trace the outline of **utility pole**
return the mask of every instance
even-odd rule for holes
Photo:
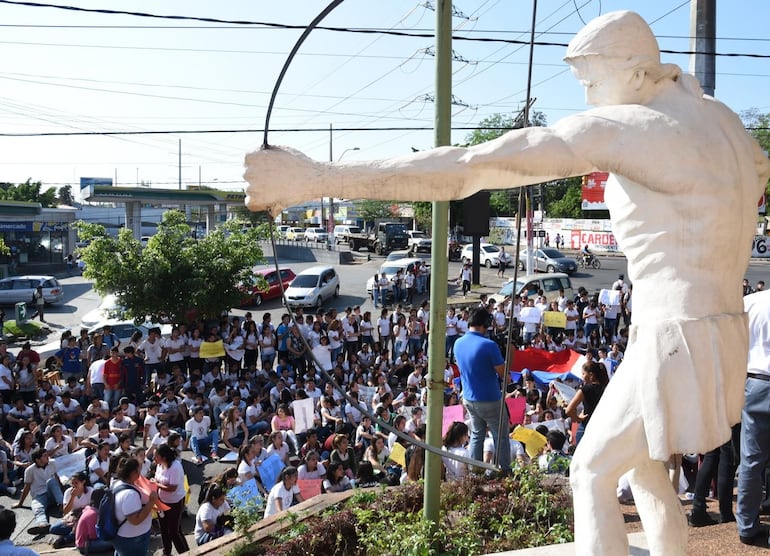
[[[432,205],[432,231],[430,307],[429,364],[426,441],[430,445],[440,449],[442,437],[443,395],[443,372],[445,363],[446,297],[446,287],[448,275],[448,264],[446,249],[448,237],[449,203],[445,201],[438,202],[434,201]],[[452,50],[452,0],[436,0],[436,80],[434,141],[436,147],[451,145]],[[426,450],[424,472],[424,519],[433,523],[435,528],[439,521],[440,509],[441,457],[437,454]]]
[[[181,151],[181,137],[178,141],[178,189],[181,190],[182,188],[182,167],[181,160],[182,156]]]
[[[529,127],[529,113],[531,102],[531,94],[533,63],[534,47],[537,6],[537,0],[533,0],[528,67],[528,73],[526,91],[526,98],[523,116],[523,127]],[[534,251],[533,228],[533,208],[532,204],[533,186],[526,186],[526,202],[527,212],[526,216],[527,236],[527,251],[526,270],[527,274],[534,274],[534,261],[533,257]]]
[[[716,12],[716,0],[691,0],[690,50],[696,53],[690,55],[690,63],[689,70],[698,80],[705,94],[714,96],[715,90]]]

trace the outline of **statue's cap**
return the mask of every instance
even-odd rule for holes
[[[596,56],[609,57],[637,64],[643,62],[660,63],[660,53],[657,41],[649,26],[639,14],[629,11],[613,11],[593,19],[570,41],[564,60],[569,63],[572,59],[588,56]]]

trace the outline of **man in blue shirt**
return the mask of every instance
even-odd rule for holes
[[[68,346],[55,353],[55,356],[60,366],[61,372],[65,379],[71,376],[75,376],[80,377],[82,373],[80,357],[80,350],[76,344],[76,338],[71,337],[68,342]]]
[[[31,549],[24,547],[17,547],[10,539],[16,527],[16,517],[12,510],[4,509],[0,511],[0,555],[5,556],[37,556],[38,553]]]
[[[504,360],[497,344],[485,336],[491,317],[486,308],[478,307],[471,311],[468,323],[469,331],[455,342],[454,351],[461,379],[464,405],[470,417],[470,436],[469,451],[472,458],[482,462],[483,452],[483,443],[486,436],[487,428],[491,429],[495,447],[498,453],[498,464],[504,472],[510,469],[510,447],[507,435],[509,428],[509,419],[506,406],[501,403],[502,394],[499,381],[504,376],[505,368]],[[505,436],[498,438],[501,420],[503,420],[503,431]]]

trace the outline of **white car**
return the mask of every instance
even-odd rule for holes
[[[407,230],[409,250],[416,253],[421,251],[430,252],[432,247],[432,240],[425,232],[418,230]]]
[[[324,242],[328,241],[328,233],[321,228],[307,228],[304,233],[304,236],[307,241]]]
[[[305,239],[305,229],[298,227],[289,227],[285,233],[285,239],[292,241],[299,241]]]
[[[318,265],[307,269],[297,275],[286,290],[285,295],[287,305],[291,307],[310,307],[321,308],[328,299],[339,296],[340,287],[339,282],[339,277],[334,267]]]
[[[24,275],[22,276],[13,276],[0,280],[0,305],[12,305],[23,302],[31,305],[33,294],[38,286],[43,286],[43,298],[46,304],[50,304],[60,302],[64,296],[63,286],[58,281],[55,277],[42,275]]]
[[[103,299],[96,309],[91,310],[81,318],[81,328],[90,328],[101,322],[122,320],[125,316],[125,308],[118,303],[117,298],[114,294],[107,294]]]
[[[430,268],[426,261],[421,258],[414,257],[410,258],[403,258],[393,261],[387,261],[381,265],[378,273],[380,276],[384,273],[389,280],[396,275],[397,271],[411,271],[418,262],[427,266],[428,266],[428,276],[430,276]],[[368,295],[373,298],[374,277],[372,276],[366,281],[366,290]]]
[[[492,244],[486,243],[480,243],[480,264],[486,266],[487,268],[496,267],[499,265],[499,261],[498,257],[500,252],[500,248]],[[471,243],[463,247],[461,254],[462,263],[471,262],[473,257],[473,247]],[[509,262],[506,267],[510,266]]]

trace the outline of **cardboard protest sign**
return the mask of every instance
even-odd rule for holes
[[[525,445],[525,449],[530,458],[535,458],[543,447],[546,445],[546,438],[536,431],[522,426],[518,426],[511,435],[513,439],[523,443]]]
[[[50,459],[54,464],[61,481],[64,484],[68,483],[71,477],[75,474],[84,470],[85,468],[85,449],[82,449],[70,454]]]
[[[390,460],[402,466],[402,467],[406,467],[405,457],[406,449],[400,443],[396,442],[393,447],[389,456]]]
[[[295,432],[299,434],[303,433],[314,426],[314,401],[311,397],[306,399],[296,400],[292,403],[292,408],[294,412],[295,424]]]
[[[543,322],[546,327],[561,328],[566,328],[566,314],[558,311],[545,311],[543,314]]]
[[[206,341],[202,342],[199,349],[199,357],[203,359],[222,357],[225,355],[224,345],[222,339],[212,342]]]
[[[526,398],[522,396],[517,398],[506,398],[505,402],[508,409],[509,417],[509,424],[511,425],[523,423],[524,417],[526,410]]]
[[[598,303],[606,305],[614,305],[621,306],[621,300],[622,290],[614,290],[602,289],[599,294]]]
[[[566,429],[565,424],[563,419],[554,419],[548,420],[540,421],[536,423],[532,423],[526,426],[526,427],[534,430],[540,426],[544,426],[549,430],[558,430],[566,435]]]
[[[237,451],[231,451],[223,457],[219,459],[220,463],[233,463],[237,462],[238,455]]]
[[[273,453],[263,461],[257,468],[264,487],[268,492],[274,485],[277,481],[281,471],[285,466],[277,454]]]
[[[227,492],[227,497],[232,507],[241,507],[253,500],[257,501],[258,505],[262,500],[262,496],[258,489],[256,480],[253,478],[240,485],[236,485]]]
[[[303,498],[306,500],[313,497],[321,494],[322,479],[306,479],[304,480],[298,480],[297,485]]]
[[[158,485],[145,477],[140,475],[136,482],[133,484],[144,497],[149,497],[150,493],[158,491]],[[158,499],[153,507],[157,511],[165,511],[170,509],[170,507]]]
[[[451,425],[454,421],[464,422],[464,408],[462,405],[456,404],[458,405],[446,406],[443,409],[442,432],[442,436],[444,436]]]

